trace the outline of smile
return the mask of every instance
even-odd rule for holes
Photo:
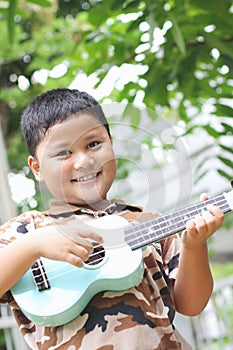
[[[93,173],[95,174],[86,175],[82,177],[76,179],[77,182],[82,182],[90,180],[96,178],[97,174],[98,173]]]

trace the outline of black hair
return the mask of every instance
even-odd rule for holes
[[[74,89],[65,88],[61,89],[59,88],[45,92],[34,99],[27,107],[24,111],[21,118],[21,128],[29,153],[33,156],[35,156],[37,146],[43,140],[48,129],[58,123],[61,123],[76,114],[82,111],[97,118],[105,127],[110,137],[110,132],[108,123],[100,105],[92,96],[85,92]]]

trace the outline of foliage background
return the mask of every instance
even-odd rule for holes
[[[208,163],[211,157],[217,159],[215,171],[221,176],[229,180],[233,178],[233,143],[229,139],[232,135],[232,93],[233,43],[232,19],[233,5],[231,0],[109,0],[58,0],[0,0],[0,44],[1,50],[0,65],[0,120],[7,149],[10,168],[17,172],[24,168],[27,154],[19,129],[20,115],[25,106],[38,94],[51,88],[69,86],[83,74],[94,81],[96,91],[108,81],[110,71],[117,69],[123,72],[112,89],[105,89],[100,101],[126,102],[134,105],[139,99],[150,112],[150,118],[155,119],[161,115],[173,125],[183,122],[182,135],[197,134],[201,130],[203,135],[213,140],[208,149],[202,149],[196,170],[196,182],[204,177],[210,169]],[[140,112],[123,115],[136,128],[143,122]],[[133,65],[135,71],[141,72],[132,81],[127,78],[127,71]],[[127,176],[127,170],[123,161],[121,173]],[[147,144],[153,148],[152,141],[148,137]],[[210,157],[210,149],[214,151]]]

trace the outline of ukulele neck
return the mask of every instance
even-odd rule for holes
[[[160,241],[165,238],[176,233],[180,232],[185,229],[186,223],[189,219],[194,218],[196,215],[201,214],[206,211],[208,205],[216,205],[222,210],[224,214],[232,210],[226,198],[226,195],[222,194],[214,198],[209,199],[205,201],[197,203],[186,208],[175,212],[170,214],[166,214],[145,222],[127,227],[125,230],[125,237],[126,241],[130,246],[132,250],[134,250],[147,245],[153,243]]]

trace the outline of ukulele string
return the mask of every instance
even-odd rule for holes
[[[51,268],[48,271],[47,267],[54,265],[54,262],[50,261],[52,262],[46,262],[46,266],[43,265],[44,268],[46,268],[46,270],[37,275],[36,278],[43,277],[47,276],[49,273],[52,273],[56,271],[58,272],[59,271],[66,269],[64,272],[59,272],[59,273],[48,278],[43,278],[43,281],[41,282],[36,282],[37,286],[41,285],[45,282],[43,282],[45,279],[51,281],[61,277],[79,269],[79,267],[77,267],[71,264],[69,264],[69,271],[64,265],[62,266],[58,266]],[[103,260],[103,258],[98,258],[100,259],[96,259],[95,262],[97,264]],[[43,264],[43,261],[42,262]],[[56,262],[55,263],[56,265]],[[84,263],[85,265],[85,262]]]
[[[94,253],[90,254],[88,260],[91,258],[92,259],[93,257],[97,257],[98,256],[100,252],[104,253],[105,251],[103,248],[102,251],[99,251]],[[45,260],[47,260],[46,265],[46,266],[50,266],[53,265],[53,260],[47,259]],[[97,259],[93,261],[98,261],[104,258],[102,257],[100,257]],[[56,270],[57,269],[59,268],[54,268],[56,269],[52,269],[47,272],[52,272]],[[97,247],[97,245],[95,246],[96,248],[101,247],[100,243]]]
[[[46,266],[44,266],[43,261],[42,259],[41,259],[43,266],[46,270],[41,272],[41,273],[36,276],[38,278],[44,276],[45,276],[50,273],[52,273],[60,271],[65,268],[64,264],[66,263],[64,262],[63,261],[63,266],[54,266],[54,261],[48,259],[48,261],[46,258]],[[68,272],[67,270],[63,272],[56,274],[49,278],[49,281],[53,280],[67,274],[72,272],[78,269],[78,267],[73,266],[75,265],[70,264]],[[100,251],[96,252],[98,253],[94,253],[90,255],[88,261],[90,258],[96,257],[99,255]],[[95,264],[97,264],[103,260],[103,257],[98,257],[100,258],[95,259]],[[37,285],[43,284],[43,282],[37,282]],[[31,267],[32,271],[38,269],[36,268],[32,268]],[[105,252],[104,248],[101,252]],[[88,265],[92,265],[94,264],[90,264]],[[98,246],[101,247],[101,245]],[[49,269],[47,269],[48,266]],[[52,265],[52,269],[51,267]]]
[[[177,229],[176,232],[180,232],[181,230],[185,228],[185,222],[206,210],[206,205],[210,204],[214,204],[218,206],[223,212],[227,212],[229,208],[226,199],[222,196],[218,196],[222,198],[210,199],[202,202],[198,203],[194,205],[189,208],[189,216],[184,213],[188,210],[182,209],[183,213],[180,211],[176,213],[170,214],[168,219],[165,218],[169,215],[165,215],[159,216],[149,221],[150,225],[146,226],[148,222],[142,222],[133,226],[127,228],[125,232],[126,237],[126,241],[132,248],[137,245],[138,240],[141,238],[145,239],[145,241],[153,236],[160,238],[158,233],[156,233],[156,230],[161,232],[164,239],[163,230],[166,230],[166,237],[174,233],[174,229]],[[166,223],[165,227],[160,225]],[[171,221],[176,220],[175,223]],[[180,225],[182,226],[180,229]],[[145,228],[147,231],[145,232]]]

